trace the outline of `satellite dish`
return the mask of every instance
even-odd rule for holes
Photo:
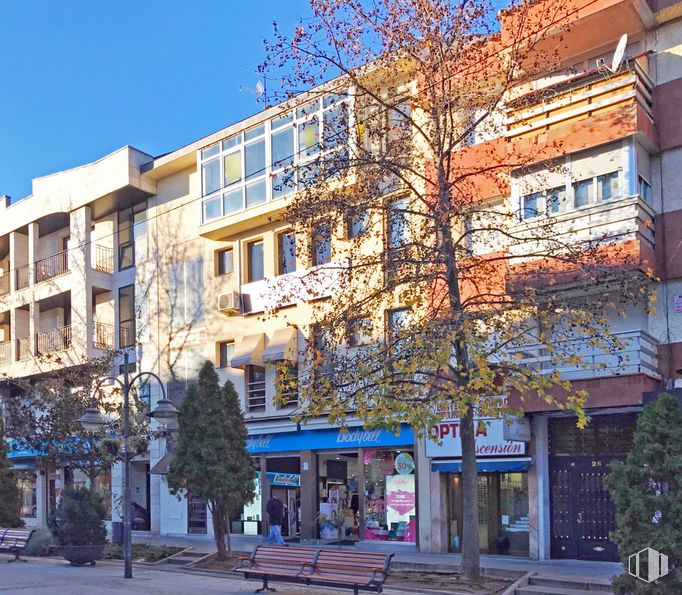
[[[620,39],[615,50],[610,70],[614,73],[618,71],[622,64],[624,57],[628,39],[628,34],[623,34]]]

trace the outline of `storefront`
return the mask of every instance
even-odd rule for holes
[[[527,422],[519,421],[514,428],[506,424],[503,419],[477,419],[476,451],[478,479],[477,501],[479,514],[479,537],[481,553],[529,557],[529,505],[528,472],[532,462],[527,453],[527,444],[530,440],[530,431]],[[431,470],[446,475],[446,495],[448,522],[448,550],[461,553],[462,543],[463,506],[461,479],[461,442],[459,436],[459,420],[447,419],[429,429],[440,442],[426,441],[426,456],[431,459]]]
[[[247,439],[247,447],[257,460],[259,470],[256,500],[245,507],[242,519],[244,532],[265,532],[265,504],[270,497],[276,496],[284,503],[286,520],[283,534],[288,541],[317,542],[351,545],[361,541],[385,541],[417,543],[416,473],[413,432],[405,425],[398,434],[381,430],[366,430],[356,427],[344,432],[334,428],[293,432],[252,435]]]

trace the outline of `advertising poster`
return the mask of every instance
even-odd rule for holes
[[[386,477],[386,507],[387,523],[390,530],[392,523],[409,522],[411,516],[416,515],[415,480],[415,474],[409,475],[390,475]]]

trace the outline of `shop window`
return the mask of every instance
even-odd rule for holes
[[[361,462],[357,451],[347,452],[337,452],[328,453],[318,453],[318,490],[319,494],[318,515],[318,535],[320,539],[337,541],[343,544],[351,543],[360,538],[360,479],[362,471]]]
[[[21,517],[36,518],[37,512],[36,480],[36,476],[35,472],[21,472],[18,477],[18,484],[21,495]]]
[[[278,257],[278,275],[281,275],[294,272],[296,271],[296,235],[292,232],[284,232],[277,235]]]
[[[221,250],[216,253],[217,261],[217,265],[218,275],[223,275],[230,274],[234,272],[234,252],[232,248]]]
[[[111,520],[112,491],[111,486],[112,486],[111,467],[107,467],[102,469],[95,479],[92,487],[93,491],[101,496],[106,510],[106,519]]]
[[[384,450],[364,449],[365,517],[364,539],[369,540],[415,542],[417,532],[416,491],[414,453],[408,450]]]
[[[264,279],[264,265],[263,240],[247,243],[247,282],[254,282]]]
[[[250,365],[246,367],[246,387],[247,401],[246,405],[247,411],[251,412],[264,411],[266,404],[265,377],[265,368],[261,366]]]
[[[234,354],[235,346],[234,341],[224,342],[219,343],[219,368],[228,368],[231,364],[231,360]]]

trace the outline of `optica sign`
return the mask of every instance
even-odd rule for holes
[[[504,421],[500,418],[493,419],[475,419],[476,429],[476,457],[521,456],[525,455],[525,442],[504,440]],[[429,437],[426,441],[426,456],[432,458],[456,458],[462,456],[460,429],[460,419],[447,419],[433,425],[429,429]]]

